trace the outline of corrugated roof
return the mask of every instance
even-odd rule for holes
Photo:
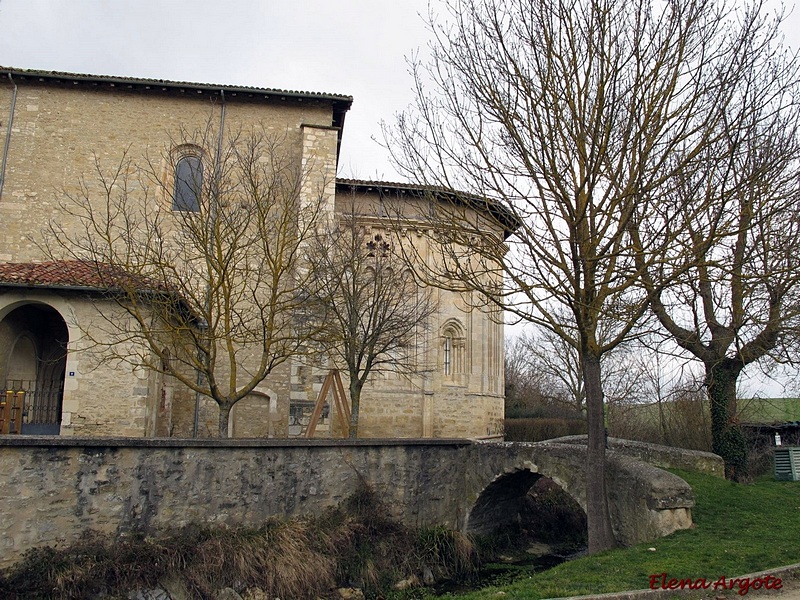
[[[429,192],[436,191],[444,193],[455,194],[460,192],[444,187],[415,184],[404,182],[391,182],[371,180],[350,179],[344,178],[337,178],[335,183],[347,186],[360,187],[378,187],[387,189],[406,190],[410,191]]]
[[[263,88],[244,86],[140,78],[72,73],[67,72],[34,70],[0,66],[0,73],[5,79],[9,73],[13,77],[49,80],[76,81],[112,85],[124,85],[146,90],[156,89],[170,90],[181,89],[216,92],[222,90],[227,94],[243,93],[273,97],[296,98],[325,100],[343,104],[348,109],[353,100],[352,96],[337,94],[287,90],[272,88]]]

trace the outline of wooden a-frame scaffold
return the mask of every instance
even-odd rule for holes
[[[326,376],[319,394],[310,420],[305,433],[305,438],[313,438],[314,434],[328,396],[331,391],[333,392],[333,403],[331,403],[331,412],[335,412],[335,421],[339,426],[341,437],[345,438],[349,437],[349,429],[351,413],[349,404],[346,398],[341,378],[338,369],[331,369]],[[332,414],[331,434],[334,438],[334,418]]]

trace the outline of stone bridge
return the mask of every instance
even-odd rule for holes
[[[410,525],[440,524],[470,532],[486,532],[517,516],[519,503],[538,477],[550,477],[585,508],[585,446],[573,443],[489,443],[464,440],[222,440],[133,439],[3,436],[0,441],[0,536],[3,546],[1,564],[8,565],[33,546],[61,544],[75,539],[88,528],[120,536],[135,531],[149,533],[194,522],[258,524],[270,516],[292,516],[317,513],[340,502],[364,481],[378,491],[395,517]],[[627,546],[691,526],[692,491],[679,477],[618,452],[610,452],[607,480],[614,532],[619,543]]]

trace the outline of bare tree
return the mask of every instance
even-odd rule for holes
[[[547,329],[541,329],[533,333],[525,333],[517,339],[528,362],[528,368],[543,377],[548,383],[543,389],[544,394],[550,401],[566,405],[579,414],[585,414],[586,402],[580,357],[575,348]]]
[[[423,373],[428,369],[424,350],[429,318],[438,310],[430,290],[417,282],[393,246],[392,237],[360,221],[354,201],[347,212],[341,213],[335,226],[324,230],[309,247],[308,263],[313,283],[307,300],[315,309],[321,344],[327,355],[347,372],[351,407],[349,437],[357,438],[361,395],[364,386],[373,374],[388,371],[404,376]]]
[[[524,359],[526,369],[542,381],[541,394],[549,402],[568,407],[577,413],[586,415],[586,398],[583,375],[579,354],[575,348],[550,330],[541,328],[533,332],[526,332],[515,339],[516,352]],[[641,354],[646,349],[638,343],[617,347],[614,352],[605,353],[601,359],[604,396],[607,403],[613,404],[642,402],[646,400],[643,388],[647,374],[646,363],[648,359]]]
[[[779,19],[768,20],[756,14],[757,6],[752,8],[746,20],[754,32],[741,43],[746,52],[741,53],[737,91],[728,100],[726,118],[715,123],[715,139],[695,159],[700,168],[682,169],[674,173],[678,183],[672,190],[676,203],[687,208],[674,215],[680,230],[665,259],[690,265],[672,285],[664,286],[664,269],[648,268],[646,282],[655,291],[652,306],[656,315],[674,341],[705,366],[705,387],[710,401],[712,424],[712,450],[724,458],[728,478],[746,478],[747,443],[737,424],[737,378],[749,363],[787,359],[797,336],[800,319],[800,135],[799,68],[797,60],[777,45]]]
[[[417,182],[471,191],[461,204],[472,204],[485,197],[498,214],[511,213],[515,231],[505,243],[475,220],[467,220],[459,205],[435,212],[432,238],[441,255],[426,264],[432,267],[429,281],[444,280],[457,288],[478,290],[520,318],[549,329],[575,349],[580,356],[588,412],[587,510],[590,553],[614,545],[605,490],[605,440],[601,358],[628,338],[657,290],[643,285],[642,274],[656,265],[665,273],[661,285],[681,266],[663,262],[676,233],[672,217],[680,207],[672,193],[677,173],[704,168],[697,160],[713,142],[741,77],[745,55],[753,50],[746,42],[758,31],[757,11],[730,14],[722,3],[706,0],[668,0],[655,7],[650,1],[586,0],[448,0],[443,18],[430,17],[435,39],[428,64],[411,63],[417,90],[415,109],[401,115],[386,139],[399,167]],[[505,288],[486,284],[505,276]],[[635,240],[630,231],[645,232]]]
[[[323,202],[322,192],[307,198],[301,192],[308,175],[286,141],[259,128],[237,133],[215,131],[210,124],[204,130],[184,131],[167,147],[162,156],[137,163],[127,155],[108,172],[96,156],[96,181],[84,178],[77,193],[66,193],[62,202],[63,220],[51,222],[46,242],[50,257],[77,259],[91,265],[110,290],[106,297],[118,305],[121,315],[102,308],[97,312],[105,321],[83,331],[105,361],[120,361],[171,375],[198,395],[210,397],[219,405],[218,435],[227,436],[230,411],[236,402],[248,395],[279,365],[298,352],[310,332],[298,326],[296,315],[310,279],[307,269],[301,269],[302,247],[315,231]]]
[[[536,368],[531,362],[527,343],[528,336],[524,334],[517,337],[506,339],[504,358],[505,399],[506,417],[511,411],[520,410],[528,410],[536,406],[549,403],[551,399],[549,391],[552,387],[551,383],[545,374]]]

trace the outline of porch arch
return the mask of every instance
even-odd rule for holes
[[[44,302],[28,301],[7,306],[0,313],[0,346],[7,350],[0,356],[0,383],[4,397],[8,391],[14,392],[14,398],[24,397],[21,428],[16,431],[23,434],[42,435],[56,435],[60,433],[69,330],[67,324],[59,311]]]

